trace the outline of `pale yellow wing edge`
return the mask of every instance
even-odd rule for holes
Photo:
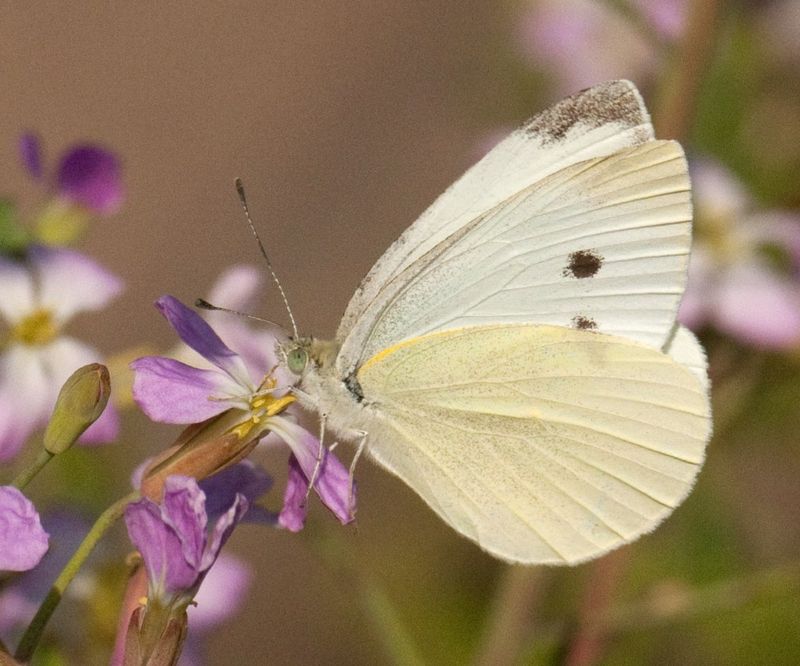
[[[707,393],[694,373],[659,351],[613,336],[556,327],[519,325],[475,327],[434,334],[401,343],[366,362],[357,376],[368,401],[374,402],[382,417],[370,436],[370,455],[406,482],[451,526],[503,560],[532,564],[574,564],[601,555],[654,529],[690,492],[703,461],[705,445],[710,435],[710,410]]]

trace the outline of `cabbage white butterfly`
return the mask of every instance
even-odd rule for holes
[[[333,341],[298,338],[283,348],[283,363],[300,379],[295,395],[342,438],[361,442],[370,456],[413,488],[449,525],[495,556],[513,562],[572,564],[598,556],[653,529],[686,497],[700,468],[711,429],[705,356],[693,335],[675,322],[684,287],[691,235],[690,183],[683,151],[677,142],[655,140],[647,111],[633,83],[614,80],[576,94],[536,116],[506,138],[451,186],[381,257],[353,295]]]

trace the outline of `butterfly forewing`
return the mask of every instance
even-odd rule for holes
[[[402,340],[441,330],[482,324],[511,323],[550,324],[617,334],[659,348],[665,344],[673,329],[675,313],[684,287],[691,235],[691,202],[686,164],[680,146],[674,142],[653,141],[611,155],[572,165],[527,188],[458,230],[383,287],[343,344],[339,364],[343,370]]]
[[[387,418],[387,428],[369,444],[372,456],[403,479],[452,526],[500,558],[527,563],[572,563],[596,556],[653,529],[689,492],[702,460],[709,429],[709,406],[705,391],[693,374],[659,351],[613,336],[549,326],[508,325],[472,327],[432,334],[401,343],[366,362],[357,376],[361,386]]]
[[[630,81],[618,80],[601,84],[566,99],[534,117],[502,141],[440,196],[422,215],[380,258],[356,291],[340,324],[337,339],[344,340],[353,326],[374,308],[373,301],[386,284],[460,228],[494,208],[510,197],[563,168],[652,140],[653,132],[649,117],[639,93]]]

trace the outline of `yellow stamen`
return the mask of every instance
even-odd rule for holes
[[[39,309],[26,316],[14,326],[10,332],[10,337],[11,341],[31,346],[38,345],[43,345],[51,341],[57,337],[59,331],[55,320],[50,311],[43,309]]]
[[[242,440],[246,439],[250,432],[266,418],[274,416],[282,412],[291,404],[296,401],[295,396],[288,394],[279,398],[274,397],[269,393],[254,395],[250,402],[250,418],[232,429],[233,433]]]

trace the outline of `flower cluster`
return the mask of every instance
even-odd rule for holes
[[[0,200],[0,286],[4,295],[0,302],[0,457],[11,484],[0,486],[0,568],[4,573],[0,596],[0,628],[14,632],[32,617],[36,604],[41,602],[50,583],[51,565],[59,557],[59,567],[67,563],[63,552],[54,560],[51,540],[32,502],[21,491],[49,460],[79,441],[89,445],[114,441],[118,428],[118,414],[112,405],[108,409],[109,379],[100,350],[67,334],[68,322],[79,313],[100,311],[122,292],[123,285],[118,277],[76,249],[65,247],[78,241],[92,220],[117,213],[125,197],[119,160],[114,154],[94,144],[77,144],[66,151],[52,169],[47,166],[38,137],[27,133],[19,141],[20,163],[41,195],[34,215],[25,218],[10,199]],[[46,426],[38,458],[21,467],[26,445]],[[18,470],[11,481],[13,465]]]

